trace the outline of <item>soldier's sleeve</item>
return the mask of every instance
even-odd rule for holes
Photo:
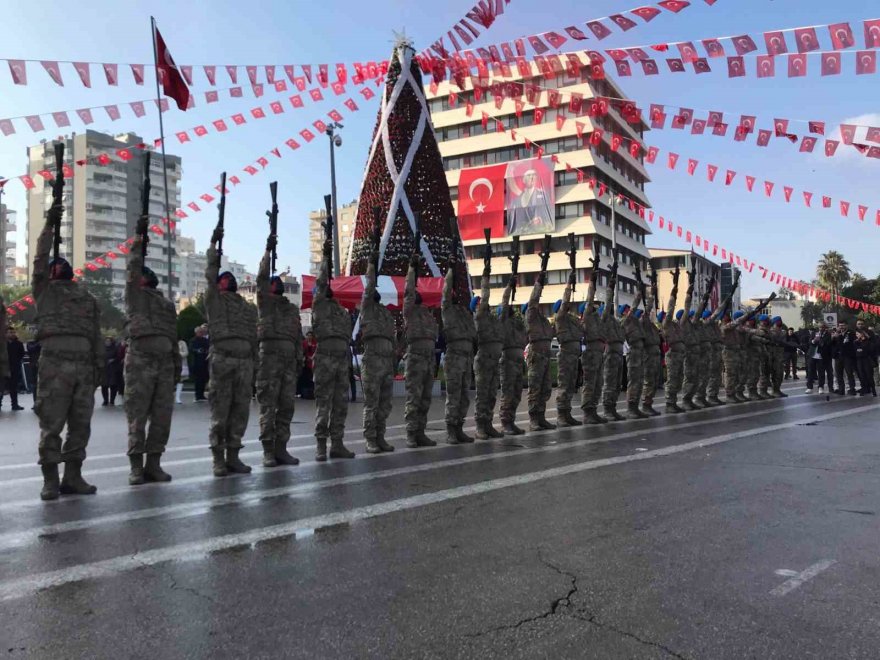
[[[366,278],[366,282],[361,303],[361,309],[362,311],[373,305],[374,301],[373,297],[377,287],[377,276],[375,266],[371,259],[367,267]]]
[[[263,296],[269,294],[271,254],[271,250],[266,250],[261,260],[256,280],[258,298]]]
[[[616,279],[613,275],[609,281],[609,285],[606,289],[605,302],[605,306],[602,317],[603,320],[614,317],[614,311],[613,307],[614,299],[614,294],[616,286]]]
[[[557,314],[557,319],[563,317],[569,313],[571,305],[572,288],[570,284],[565,287],[562,302],[559,312]]]
[[[205,273],[207,286],[205,296],[206,307],[210,317],[210,308],[217,295],[217,279],[219,275],[220,267],[220,257],[217,252],[215,245],[212,243],[206,251],[207,264]]]
[[[47,221],[37,240],[34,260],[33,264],[32,285],[33,296],[38,299],[48,286],[49,278],[49,261],[50,251],[53,245],[54,231],[51,221]]]
[[[510,301],[513,289],[513,285],[509,281],[503,293],[501,307],[501,319],[506,321],[509,316],[510,312]]]
[[[641,304],[643,299],[641,287],[637,285],[637,293],[633,303],[631,307],[634,310],[638,309]],[[649,311],[649,309],[646,304],[646,311]]]
[[[142,246],[143,244],[143,238],[141,234],[136,234],[130,249],[127,259],[127,276],[125,292],[126,313],[131,314],[134,307],[134,301],[140,292],[140,281],[142,276],[144,263]]]
[[[683,326],[687,322],[689,318],[688,314],[692,303],[693,296],[692,292],[687,293],[685,299],[684,312],[681,319],[679,320],[679,324]]]
[[[293,304],[294,314],[293,313],[295,333],[294,334],[296,374],[298,374],[302,371],[304,364],[303,338],[301,320],[299,307]]]
[[[404,318],[408,318],[415,306],[415,300],[417,289],[416,269],[411,264],[408,268],[405,282],[404,299],[404,305],[403,309]]]
[[[454,267],[449,267],[445,276],[443,289],[442,293],[441,308],[445,310],[450,309],[452,305],[454,282]]]
[[[489,269],[484,268],[481,280],[481,295],[480,302],[478,307],[477,314],[483,316],[489,312],[490,284],[490,278]]]
[[[96,385],[102,383],[104,371],[104,351],[103,342],[101,334],[101,324],[100,309],[96,300],[92,298],[91,302],[94,306],[94,318],[92,338],[92,346],[93,360],[96,377]]]
[[[701,299],[700,304],[695,312],[695,319],[699,320],[702,318],[702,314],[705,310],[708,305],[709,298],[711,293],[707,291]]]
[[[330,265],[327,258],[325,256],[322,260],[318,276],[316,280],[315,299],[324,298],[329,287],[330,277]]]

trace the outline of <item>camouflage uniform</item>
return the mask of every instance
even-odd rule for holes
[[[254,367],[257,356],[257,316],[255,308],[236,292],[221,290],[217,281],[220,268],[220,257],[213,241],[207,251],[206,288],[204,299],[211,343],[209,356],[211,388],[209,398],[211,411],[210,442],[214,460],[215,476],[224,476],[228,470],[248,473],[251,469],[238,460],[238,454],[242,446],[242,439],[248,423],[254,380]]]
[[[768,332],[773,343],[768,346],[770,369],[770,378],[773,394],[780,398],[788,397],[781,390],[784,372],[784,351],[783,344],[786,339],[786,327],[783,325],[777,326],[771,325]]]
[[[626,362],[628,379],[627,396],[628,413],[631,419],[640,419],[646,416],[639,408],[644,382],[645,340],[644,327],[640,320],[635,313],[642,301],[641,289],[637,294],[630,310],[621,320],[621,324],[629,349]]]
[[[94,405],[94,393],[103,373],[103,346],[100,329],[100,312],[95,298],[78,283],[71,280],[51,279],[49,253],[53,243],[53,229],[51,218],[38,237],[33,267],[32,288],[36,304],[37,340],[43,345],[38,370],[39,387],[35,408],[40,427],[39,455],[44,477],[43,499],[56,499],[59,493],[92,493],[97,490],[82,480],[81,471],[90,435],[90,423]],[[58,463],[65,463],[64,481],[58,485]],[[66,424],[67,436],[62,446],[61,434]]]
[[[316,460],[324,462],[327,458],[327,440],[330,439],[330,458],[349,458],[355,455],[344,446],[343,439],[347,413],[351,363],[350,345],[352,333],[352,320],[350,314],[332,295],[330,287],[330,263],[325,254],[317,280],[312,311],[312,327],[318,343],[315,357],[316,439]]]
[[[368,266],[366,276],[366,284],[361,302],[360,329],[364,350],[361,366],[362,372],[362,384],[364,392],[363,425],[367,453],[379,453],[383,451],[393,451],[394,447],[385,442],[386,423],[392,407],[392,395],[395,370],[395,321],[390,311],[379,301],[374,298],[377,276],[375,264],[371,262]]]
[[[475,324],[478,347],[474,364],[474,371],[476,384],[475,415],[477,430],[476,438],[483,439],[503,436],[492,426],[500,377],[500,360],[503,348],[503,327],[500,319],[491,308],[489,302],[490,289],[489,284],[490,274],[488,269],[484,269],[481,285],[481,298],[475,313]]]
[[[686,297],[684,311],[681,320],[682,336],[685,350],[684,355],[684,379],[682,393],[682,407],[686,410],[697,410],[700,406],[695,404],[693,400],[698,388],[701,370],[705,367],[701,350],[701,345],[694,319],[689,313],[692,302],[692,294],[689,284],[689,291]]]
[[[661,329],[668,346],[666,357],[667,378],[665,387],[667,412],[680,412],[684,410],[677,405],[677,398],[682,386],[682,381],[684,373],[685,347],[683,335],[682,323],[674,318],[677,289],[677,284],[671,292]],[[682,321],[688,320],[684,314]]]
[[[174,401],[174,385],[180,380],[181,360],[177,344],[176,317],[175,305],[156,288],[141,285],[143,275],[142,234],[137,234],[128,256],[128,269],[125,296],[129,342],[124,364],[124,375],[126,386],[125,409],[128,422],[128,453],[132,466],[131,483],[143,483],[144,478],[151,481],[167,481],[171,478],[158,467],[159,457],[164,453],[170,432]],[[148,455],[146,473],[141,468],[144,452]],[[149,433],[145,431],[149,420]]]
[[[662,357],[660,333],[652,318],[655,302],[653,297],[649,297],[644,314],[641,320],[645,346],[644,373],[642,395],[643,395],[641,411],[650,415],[659,415],[657,411],[653,409],[653,403],[658,381],[662,370]]]
[[[524,381],[524,369],[525,365],[524,350],[528,342],[528,334],[522,316],[514,310],[510,303],[515,279],[512,277],[503,294],[501,317],[504,340],[503,354],[500,361],[501,375],[501,394],[500,417],[504,433],[514,435],[521,435],[524,431],[515,425],[516,411],[521,401]]]
[[[702,318],[707,306],[711,291],[707,291],[698,307],[692,320],[692,325],[694,332],[694,336],[697,341],[697,354],[699,358],[697,370],[696,389],[694,396],[694,402],[701,407],[710,407],[706,393],[711,370],[712,354],[712,339],[706,324],[707,319]]]
[[[609,293],[606,298],[606,305],[603,317],[607,341],[606,345],[604,367],[603,410],[606,416],[619,421],[623,419],[616,409],[622,381],[624,331],[616,317],[613,302],[613,294],[616,287],[616,276],[612,275]]]
[[[473,357],[473,347],[476,331],[472,314],[466,306],[455,302],[454,281],[454,268],[450,264],[445,277],[441,307],[441,312],[446,342],[446,353],[444,367],[446,379],[446,402],[445,419],[447,430],[447,442],[452,445],[464,442],[473,442],[473,438],[464,434],[463,426],[469,407],[468,391]]]
[[[577,390],[577,383],[583,328],[578,318],[571,308],[572,281],[574,272],[565,289],[561,305],[555,316],[555,330],[560,349],[558,356],[558,386],[556,402],[558,416],[557,425],[562,426],[578,426],[582,424],[571,416],[571,401]]]
[[[602,383],[606,334],[605,325],[593,303],[595,297],[596,283],[595,278],[591,277],[583,313],[581,319],[583,329],[585,348],[581,356],[584,385],[581,397],[581,405],[584,415],[584,421],[591,424],[604,423],[606,419],[598,415],[597,410],[602,391]],[[613,291],[606,292],[606,311],[613,302]],[[594,270],[594,274],[598,277],[598,272]]]
[[[709,355],[708,374],[705,393],[707,401],[711,404],[718,405],[722,403],[719,397],[722,375],[722,356],[723,348],[721,332],[718,319],[724,307],[722,305],[714,314],[704,321],[704,331],[709,340]]]
[[[550,371],[550,346],[553,335],[553,328],[541,312],[539,306],[543,285],[543,272],[537,276],[527,307],[526,318],[529,341],[527,362],[528,368],[528,409],[530,420],[530,430],[552,429],[556,426],[547,421],[545,415],[547,402],[551,394],[552,383]]]
[[[741,335],[739,328],[744,317],[734,320],[729,318],[721,323],[720,330],[725,381],[725,396],[728,403],[740,402],[744,399],[738,395],[739,387],[742,378],[741,374],[743,369],[742,361],[743,355]]]
[[[759,323],[756,335],[765,341],[758,345],[759,372],[758,385],[758,392],[759,398],[771,398],[767,390],[772,387],[773,355],[773,346],[770,342],[770,338],[772,334],[770,326]]]
[[[410,265],[406,279],[403,311],[406,343],[405,372],[406,397],[405,416],[408,447],[433,446],[437,443],[428,438],[425,433],[427,418],[431,403],[433,382],[436,369],[434,353],[438,330],[437,321],[430,310],[416,301],[417,291],[417,269]]]
[[[761,335],[760,330],[756,328],[745,327],[740,329],[744,333],[745,347],[746,345],[744,364],[745,387],[748,391],[750,401],[753,400],[767,398],[759,393],[759,382],[761,375],[761,363],[763,359],[764,345],[764,339]]]
[[[288,453],[286,448],[290,438],[290,427],[295,412],[296,384],[304,362],[303,349],[303,338],[299,307],[288,300],[282,291],[277,293],[272,290],[271,271],[272,249],[267,249],[261,261],[257,277],[257,293],[259,357],[256,379],[256,394],[260,409],[260,439],[263,449],[263,464],[266,468],[281,465],[296,465],[299,461]]]

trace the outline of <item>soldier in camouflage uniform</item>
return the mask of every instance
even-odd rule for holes
[[[164,297],[158,289],[158,279],[152,271],[144,266],[143,249],[143,238],[147,231],[148,218],[144,215],[139,219],[135,238],[128,256],[128,267],[125,297],[129,342],[124,364],[124,375],[126,386],[125,408],[128,424],[130,473],[129,484],[136,485],[151,482],[168,482],[172,478],[159,465],[169,437],[174,403],[174,388],[181,375],[181,359],[177,344],[176,313],[174,303]]]
[[[516,283],[516,276],[511,276],[505,289],[499,311],[504,340],[503,354],[500,361],[501,377],[501,391],[500,417],[503,433],[510,435],[520,435],[526,432],[515,424],[516,411],[522,398],[525,365],[524,350],[528,342],[528,336],[522,314],[516,312],[510,302]]]
[[[403,312],[406,344],[405,373],[406,396],[405,417],[407,437],[406,444],[409,448],[435,446],[436,442],[426,436],[427,418],[431,403],[432,389],[436,367],[434,353],[438,330],[438,325],[431,311],[423,305],[421,296],[417,291],[417,273],[420,257],[417,252],[412,257],[406,278]]]
[[[316,439],[316,461],[323,462],[328,458],[327,443],[330,439],[329,458],[353,458],[355,454],[346,448],[343,441],[347,413],[351,363],[350,345],[352,334],[352,321],[349,312],[335,299],[330,284],[332,250],[332,242],[326,239],[323,246],[323,258],[316,285],[312,310],[312,329],[317,339],[317,347],[315,359]]]
[[[744,312],[738,310],[731,315],[728,309],[724,315],[720,326],[722,346],[722,356],[725,378],[725,394],[727,403],[741,403],[746,401],[739,391],[740,386],[743,381],[742,373],[744,369],[744,347],[742,339],[744,335],[738,330],[746,320]]]
[[[556,429],[555,425],[546,420],[546,405],[551,393],[552,383],[550,371],[550,363],[551,359],[550,346],[553,335],[553,327],[540,311],[539,304],[546,276],[546,272],[540,272],[536,278],[526,311],[526,321],[528,330],[529,344],[527,363],[528,367],[528,409],[530,421],[530,431]]]
[[[251,472],[251,467],[243,463],[239,457],[244,433],[247,427],[254,382],[254,366],[258,356],[257,331],[257,316],[255,308],[237,292],[237,281],[230,271],[220,272],[220,255],[216,247],[223,237],[223,228],[218,225],[215,229],[207,253],[205,305],[211,342],[209,358],[211,387],[209,400],[211,409],[210,440],[213,462],[213,474],[218,477],[226,476],[230,472],[244,474]]]
[[[771,339],[770,317],[766,314],[761,314],[758,319],[758,336],[766,341],[761,345],[759,353],[759,373],[758,390],[759,398],[768,399],[774,397],[768,391],[772,386],[773,356],[773,346]]]
[[[781,391],[781,386],[783,381],[784,371],[784,345],[786,340],[787,330],[782,321],[781,317],[776,316],[771,319],[771,325],[769,329],[769,333],[772,343],[769,347],[770,351],[771,376],[772,392],[778,398],[787,398],[788,395]]]
[[[100,314],[96,299],[74,280],[70,263],[61,258],[50,261],[49,256],[53,241],[53,224],[63,210],[53,207],[49,212],[47,222],[37,240],[33,269],[32,288],[36,304],[37,341],[41,342],[42,350],[38,370],[39,387],[35,408],[40,427],[39,459],[44,481],[40,497],[44,500],[55,500],[62,494],[94,494],[97,489],[82,478],[81,471],[90,435],[90,423],[94,406],[94,394],[101,381],[104,368],[104,351],[100,328]],[[63,462],[65,466],[63,478],[59,485],[58,464]],[[61,434],[66,424],[67,436],[62,446]]]
[[[616,317],[613,302],[613,295],[617,285],[617,265],[616,261],[612,264],[610,282],[603,316],[606,338],[606,345],[604,367],[603,411],[606,418],[621,422],[624,418],[616,411],[617,403],[622,381],[624,331]]]
[[[627,357],[627,374],[628,378],[627,397],[627,411],[629,419],[642,419],[649,416],[639,410],[639,404],[641,399],[644,381],[645,341],[644,329],[641,319],[643,312],[639,309],[644,293],[640,270],[637,265],[635,270],[636,284],[638,291],[632,307],[625,305],[621,306],[621,324],[629,349]]]
[[[700,410],[700,406],[694,403],[693,398],[697,392],[700,376],[700,372],[703,368],[701,348],[694,322],[695,312],[691,307],[693,300],[693,290],[696,278],[695,265],[692,271],[688,271],[688,284],[684,309],[676,313],[676,317],[680,322],[685,350],[684,357],[684,379],[682,393],[682,408],[687,411]]]
[[[666,355],[667,381],[665,385],[666,401],[665,412],[670,413],[681,413],[685,410],[677,405],[677,398],[681,389],[684,369],[685,349],[682,327],[680,320],[684,313],[680,309],[676,319],[673,315],[678,291],[678,283],[681,272],[677,266],[673,274],[673,287],[671,291],[666,310],[662,313],[661,328],[668,347]]]
[[[750,401],[762,400],[768,398],[760,393],[758,387],[761,374],[761,364],[763,357],[765,339],[759,329],[755,327],[755,319],[751,317],[739,331],[743,334],[745,345],[744,376],[744,385],[748,392],[748,397]]]
[[[722,376],[722,364],[724,364],[726,374],[726,362],[723,362],[723,356],[726,349],[723,327],[730,319],[729,308],[739,280],[739,271],[736,271],[732,289],[728,295],[720,304],[719,308],[703,320],[704,329],[710,341],[709,348],[710,352],[708,365],[709,373],[706,389],[707,402],[715,406],[722,405],[726,402],[718,398]],[[731,368],[735,371],[738,356],[734,348]],[[730,390],[727,395],[727,402],[735,402],[733,394],[734,390]],[[736,340],[734,329],[732,340]]]
[[[478,346],[474,364],[474,370],[476,385],[475,411],[476,439],[500,438],[504,435],[492,426],[500,376],[500,360],[503,348],[504,330],[501,320],[489,304],[491,270],[489,264],[485,264],[481,280],[481,293],[475,311],[475,324]]]
[[[711,406],[707,399],[706,394],[711,367],[712,355],[712,339],[705,322],[711,317],[711,311],[707,310],[708,303],[714,286],[714,278],[710,278],[707,284],[706,290],[696,311],[691,321],[695,337],[698,342],[697,353],[699,357],[696,391],[693,400],[697,407],[706,408]]]
[[[451,253],[445,278],[441,306],[441,312],[446,342],[446,354],[444,368],[447,389],[445,417],[448,444],[472,443],[474,439],[464,433],[463,426],[469,407],[468,391],[473,357],[473,346],[476,335],[476,330],[472,314],[466,305],[459,302],[460,294],[455,293],[454,276],[456,257],[455,253]]]
[[[659,416],[659,412],[653,408],[653,403],[658,381],[662,372],[662,357],[660,332],[652,317],[656,303],[656,297],[652,286],[652,291],[645,305],[645,311],[641,319],[645,347],[644,370],[641,411],[650,416]]]
[[[277,246],[277,237],[270,234],[257,276],[257,293],[259,356],[256,380],[256,394],[260,409],[260,439],[263,451],[262,463],[264,467],[275,467],[279,465],[299,465],[299,460],[288,453],[287,448],[290,437],[290,428],[295,408],[296,384],[304,362],[303,349],[303,338],[299,307],[286,299],[284,283],[279,276],[271,275],[271,262]]]
[[[577,390],[577,381],[583,333],[583,327],[579,318],[572,312],[571,296],[577,273],[572,271],[569,276],[562,300],[557,301],[554,306],[555,318],[555,330],[560,349],[558,356],[558,388],[556,401],[558,418],[556,423],[560,427],[581,426],[581,422],[571,416],[571,400]]]
[[[395,367],[395,321],[390,311],[382,304],[380,295],[376,289],[377,279],[376,262],[379,255],[374,253],[367,268],[365,288],[361,303],[360,330],[364,348],[364,353],[361,363],[363,392],[364,390],[363,425],[367,453],[394,452],[394,447],[385,441],[386,423],[392,407],[392,395]]]
[[[9,368],[8,351],[4,350],[0,350],[0,382],[2,382],[9,377]],[[7,324],[6,315],[7,314],[5,304],[1,294],[0,296],[0,337],[6,337]]]
[[[581,321],[583,329],[585,348],[581,356],[584,385],[581,398],[581,406],[586,424],[605,424],[608,420],[598,415],[597,410],[601,395],[606,333],[603,320],[604,308],[595,309],[594,302],[599,273],[600,256],[597,251],[592,261],[592,271],[586,300],[581,306]],[[609,288],[606,293],[605,309],[613,303],[613,289]]]

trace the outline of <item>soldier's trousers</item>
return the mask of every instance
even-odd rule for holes
[[[643,346],[631,346],[627,358],[627,374],[628,378],[627,397],[628,406],[638,406],[641,400],[644,384],[645,360],[645,350]]]
[[[168,354],[140,352],[130,347],[126,353],[124,365],[124,375],[126,386],[125,410],[128,423],[128,455],[151,454],[160,454],[164,453],[170,432],[174,403],[175,381],[175,365],[173,355]]]
[[[684,364],[683,368],[684,378],[682,392],[682,399],[689,402],[697,394],[700,380],[700,371],[706,367],[703,361],[703,356],[700,344],[686,346],[684,354]]]
[[[364,393],[363,422],[364,437],[369,440],[374,440],[378,437],[384,437],[387,419],[392,409],[392,395],[395,366],[393,353],[378,354],[368,349],[362,357],[361,365],[362,385]]]
[[[771,351],[772,379],[772,385],[774,390],[780,390],[783,381],[784,373],[784,350],[780,347],[774,347]]]
[[[712,344],[707,342],[701,342],[699,349],[699,356],[700,360],[697,366],[697,385],[695,397],[699,399],[706,397],[708,384],[711,371],[712,355]]]
[[[711,342],[708,352],[708,373],[705,391],[707,397],[713,398],[717,398],[721,387],[722,371],[722,344],[718,342]]]
[[[527,357],[528,373],[528,410],[530,417],[544,415],[546,411],[546,405],[551,395],[552,383],[550,371],[550,354],[530,350]]]
[[[406,392],[405,415],[406,430],[408,434],[414,434],[423,433],[427,425],[427,418],[431,403],[433,382],[436,367],[433,353],[425,355],[408,352],[406,356],[405,367],[405,382]]]
[[[577,385],[580,351],[578,346],[577,352],[561,350],[558,355],[558,385],[556,401],[556,407],[559,412],[570,412],[572,399],[577,390]]]
[[[665,390],[667,399],[667,404],[676,402],[678,394],[681,390],[684,373],[685,352],[683,348],[679,350],[674,350],[670,349],[666,354],[666,358],[667,378]]]
[[[742,380],[742,367],[741,360],[742,354],[739,348],[724,346],[722,350],[722,357],[725,375],[725,394],[727,399],[733,399],[735,394],[738,390]]]
[[[329,436],[331,441],[342,442],[348,409],[348,397],[350,385],[351,356],[348,351],[330,354],[321,351],[320,342],[315,358],[314,378],[315,386],[316,416],[315,440],[326,442]]]
[[[761,374],[761,365],[762,357],[759,351],[753,348],[748,348],[744,354],[744,367],[745,387],[751,395],[757,393]]]
[[[768,388],[772,388],[772,349],[766,348],[758,352],[759,368],[759,374],[758,389],[762,392],[766,392]]]
[[[468,392],[470,383],[472,355],[471,351],[456,351],[448,350],[445,358],[444,369],[447,390],[446,395],[445,420],[446,425],[459,427],[463,425],[470,404]]]
[[[241,358],[217,352],[212,349],[210,356],[210,371],[211,389],[209,395],[211,418],[209,434],[211,449],[237,449],[242,447],[242,439],[247,426],[253,389],[254,364],[251,357]]]
[[[501,391],[500,419],[503,424],[514,423],[517,409],[521,401],[524,381],[524,370],[525,362],[520,351],[518,358],[503,355],[500,361],[501,381]]]
[[[90,423],[93,411],[96,386],[94,364],[90,354],[44,351],[40,357],[38,369],[39,388],[35,405],[40,427],[39,464],[46,465],[70,462],[83,462],[86,457],[86,449],[90,436]],[[66,425],[67,434],[62,446],[61,435]]]
[[[595,411],[601,398],[603,377],[604,351],[600,348],[593,349],[589,348],[582,353],[582,366],[584,381],[584,385],[581,398],[581,408],[585,411]]]
[[[615,409],[621,385],[621,380],[623,364],[623,354],[613,351],[607,351],[605,355],[604,364],[604,375],[603,406],[607,409]]]
[[[662,358],[660,346],[651,346],[646,348],[645,357],[643,364],[644,375],[643,382],[643,400],[645,406],[652,406],[662,368]]]
[[[298,365],[295,352],[271,351],[261,350],[256,381],[256,394],[260,409],[260,440],[264,447],[286,446],[290,437],[290,428],[295,409],[296,387],[298,376]]]
[[[491,424],[493,419],[500,379],[500,368],[499,359],[500,355],[498,351],[488,351],[483,348],[479,348],[474,361],[474,372],[476,389],[475,402],[475,420],[477,424]]]

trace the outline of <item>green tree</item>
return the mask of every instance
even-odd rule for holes
[[[17,285],[4,285],[0,287],[0,296],[6,305],[18,300],[31,293],[31,287],[28,285],[21,286]]]
[[[850,266],[846,259],[837,251],[832,250],[823,254],[817,266],[816,272],[818,281],[821,286],[831,292],[833,296],[833,303],[837,305],[837,299],[840,294],[843,287],[852,280],[852,274]]]
[[[801,310],[800,315],[805,327],[810,327],[821,322],[823,318],[823,304],[806,301]]]
[[[109,274],[105,271],[98,271],[80,281],[83,286],[96,298],[101,316],[101,322],[102,328],[121,333],[126,320],[124,312],[114,302],[112,285],[109,278]]]
[[[195,305],[190,305],[180,311],[177,317],[177,330],[178,338],[188,342],[194,335],[196,327],[205,323],[205,318]]]
[[[787,301],[791,301],[795,300],[795,295],[792,291],[785,287],[780,287],[777,292],[777,298],[781,300]]]

